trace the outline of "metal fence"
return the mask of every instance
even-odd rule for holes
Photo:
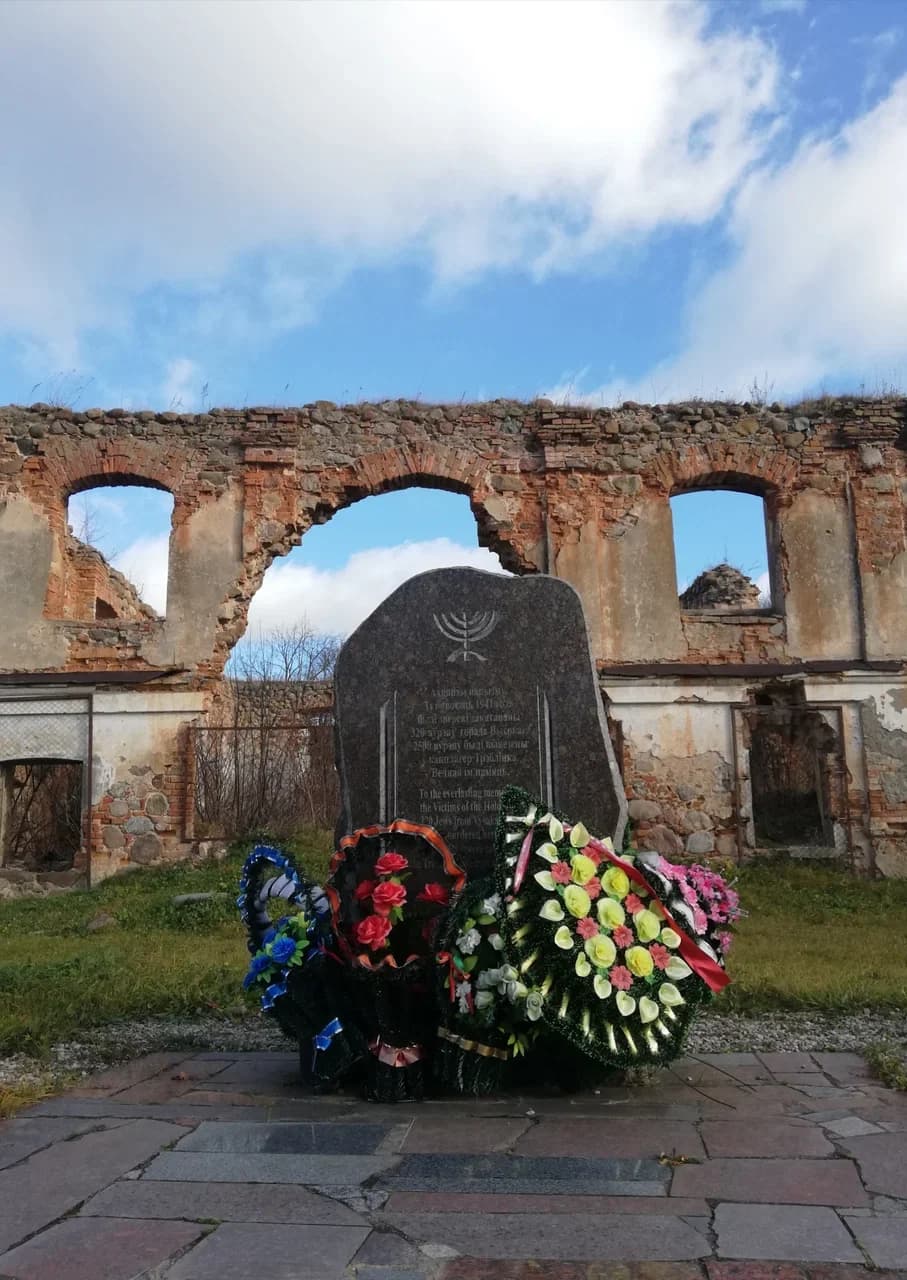
[[[234,839],[289,835],[305,826],[333,827],[339,807],[339,792],[333,756],[333,717],[330,711],[320,710],[296,717],[293,723],[253,725],[195,726],[190,737],[191,773],[194,777],[194,837]]]

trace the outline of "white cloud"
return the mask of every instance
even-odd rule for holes
[[[249,633],[260,636],[304,621],[321,633],[348,635],[396,588],[415,574],[436,568],[466,565],[492,572],[505,573],[496,554],[487,549],[461,545],[444,536],[429,540],[355,552],[340,568],[324,570],[297,562],[300,551],[273,562],[252,602],[249,615]],[[142,599],[163,615],[166,608],[169,534],[140,537],[111,558],[111,562],[136,587]]]
[[[439,280],[458,280],[491,267],[510,266],[538,273],[568,267],[624,237],[711,219],[769,142],[779,68],[773,49],[755,33],[710,29],[707,3],[591,4],[566,0],[550,3],[261,3],[50,0],[42,5],[6,5],[0,61],[0,116],[17,124],[6,131],[0,190],[0,327],[67,350],[87,328],[129,329],[135,295],[171,283],[197,304],[198,322],[274,330],[308,320],[319,278],[416,250],[427,255]],[[238,283],[244,267],[260,284]]]
[[[393,590],[414,575],[431,569],[465,565],[494,572],[503,572],[497,556],[487,549],[463,546],[442,537],[422,542],[410,542],[391,547],[371,549],[353,554],[342,567],[334,570],[321,570],[289,559],[276,561],[269,570],[250,607],[249,630],[254,636],[306,621],[317,632],[346,635],[356,628]]]
[[[882,103],[829,137],[806,139],[787,164],[751,175],[735,201],[729,229],[738,251],[728,266],[715,274],[691,302],[686,318],[686,335],[680,354],[657,365],[643,377],[611,382],[578,395],[567,376],[549,393],[555,397],[609,404],[618,399],[657,400],[685,399],[693,395],[745,397],[754,380],[765,383],[770,396],[795,395],[814,388],[826,377],[873,370],[881,381],[897,381],[907,363],[907,247],[903,229],[907,194],[907,80],[904,76]]]
[[[194,361],[186,357],[178,357],[168,363],[162,388],[162,400],[170,410],[186,412],[190,412],[195,408],[201,382],[199,367]]]
[[[169,544],[169,534],[139,538],[116,555],[111,557],[111,563],[133,584],[141,598],[162,616],[166,610]]]

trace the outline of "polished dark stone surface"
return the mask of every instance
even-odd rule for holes
[[[518,785],[599,835],[614,834],[623,816],[623,794],[606,725],[579,595],[565,582],[543,575],[508,577],[465,567],[418,574],[400,587],[354,632],[340,651],[335,678],[337,753],[342,799],[341,833],[400,817],[434,826],[446,839],[458,861],[472,874],[490,869],[500,794],[507,785]]]

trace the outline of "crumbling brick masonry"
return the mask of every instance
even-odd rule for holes
[[[754,723],[779,711],[759,703],[760,690],[784,686],[823,719],[831,735],[799,732],[798,744],[822,741],[814,794],[828,852],[863,870],[907,875],[907,536],[905,532],[905,400],[826,400],[796,407],[696,403],[593,411],[499,400],[486,404],[432,406],[402,400],[343,407],[322,401],[299,409],[217,410],[200,415],[34,406],[0,408],[0,672],[0,762],[16,759],[25,699],[32,718],[29,752],[41,753],[41,703],[76,694],[87,704],[85,733],[71,738],[85,765],[91,811],[80,861],[98,878],[132,862],[183,856],[193,849],[193,812],[186,740],[191,724],[204,720],[268,564],[300,541],[308,528],[361,497],[411,485],[431,485],[468,494],[482,541],[514,572],[549,572],[572,582],[582,597],[640,839],[670,852],[751,856],[762,846],[749,768]],[[684,608],[678,599],[669,498],[680,491],[719,486],[759,494],[764,499],[772,576],[772,608]],[[127,482],[152,484],[174,495],[167,616],[159,619],[69,534],[68,497],[92,486]]]

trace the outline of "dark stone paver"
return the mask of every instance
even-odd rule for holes
[[[83,1215],[127,1218],[172,1219],[285,1223],[301,1225],[363,1225],[363,1219],[342,1203],[323,1195],[316,1194],[302,1186],[271,1184],[161,1182],[143,1179],[118,1181],[87,1201],[80,1210]]]
[[[671,1172],[656,1160],[640,1159],[588,1159],[564,1157],[446,1156],[411,1155],[403,1157],[396,1168],[385,1173],[377,1184],[389,1190],[464,1192],[508,1192],[538,1194],[662,1195],[666,1191]]]
[[[663,1215],[668,1210],[675,1216],[690,1217],[708,1216],[709,1208],[705,1200],[673,1197],[666,1203],[664,1197],[630,1196],[600,1196],[577,1194],[564,1195],[464,1193],[439,1192],[393,1192],[384,1206],[390,1211],[405,1213],[419,1212],[498,1213],[590,1214]]]
[[[143,1177],[150,1180],[201,1182],[230,1182],[311,1184],[352,1186],[360,1183],[387,1169],[394,1157],[273,1154],[168,1151],[158,1155],[147,1168]]]
[[[710,1157],[818,1157],[834,1155],[834,1147],[815,1125],[794,1123],[788,1119],[767,1119],[758,1124],[747,1121],[704,1121],[699,1129]]]
[[[862,1257],[845,1225],[831,1208],[783,1204],[718,1204],[715,1215],[718,1256],[726,1258],[763,1259],[828,1262],[863,1262]]]
[[[897,1133],[884,1133],[848,1139],[841,1145],[858,1162],[864,1183],[869,1190],[888,1196],[907,1198],[907,1134]]]
[[[368,1228],[323,1226],[225,1223],[217,1228],[179,1261],[167,1274],[167,1280],[249,1280],[253,1277],[269,1280],[343,1280],[347,1265],[368,1235]]]
[[[845,1218],[857,1240],[876,1266],[892,1268],[907,1267],[907,1213],[873,1218]]]
[[[177,1151],[249,1153],[265,1154],[302,1154],[371,1155],[391,1131],[391,1125],[333,1123],[218,1123],[204,1122],[177,1143]]]
[[[164,1145],[183,1135],[183,1129],[155,1121],[138,1120],[108,1130],[87,1133],[38,1152],[19,1164],[0,1172],[0,1210],[5,1220],[4,1232],[0,1237],[0,1248],[7,1248],[57,1218],[125,1172],[149,1158]]]
[[[681,1219],[669,1215],[630,1219],[619,1215],[588,1216],[582,1214],[568,1215],[447,1214],[443,1213],[391,1214],[383,1212],[378,1219],[403,1232],[409,1240],[446,1244],[461,1253],[483,1258],[504,1259],[622,1260],[633,1259],[675,1260],[703,1257],[711,1252],[707,1238]]]
[[[853,1162],[847,1160],[729,1159],[716,1159],[699,1166],[684,1166],[676,1170],[672,1186],[672,1194],[719,1200],[779,1204],[856,1207],[869,1203]]]
[[[17,1280],[129,1280],[165,1262],[201,1236],[202,1228],[197,1225],[179,1222],[149,1223],[138,1220],[71,1218],[56,1225],[9,1252],[0,1255],[0,1276]]]

